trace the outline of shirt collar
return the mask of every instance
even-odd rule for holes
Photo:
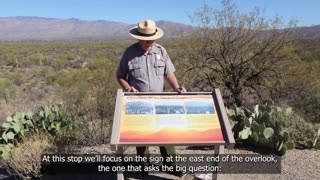
[[[150,51],[148,52],[151,53],[156,53],[156,49],[155,44],[154,42],[153,44]]]
[[[155,43],[153,43],[153,44],[150,51],[149,52],[145,54],[144,50],[142,49],[138,41],[137,46],[137,48],[141,53],[145,55],[155,53],[157,53]]]

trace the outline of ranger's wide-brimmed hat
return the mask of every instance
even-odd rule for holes
[[[134,38],[140,40],[154,40],[158,39],[162,37],[164,33],[163,30],[157,27],[155,22],[151,20],[146,19],[141,21],[138,24],[138,26],[136,26],[130,30],[130,35]]]

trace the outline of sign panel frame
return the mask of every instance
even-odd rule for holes
[[[216,89],[212,92],[188,92],[180,94],[173,92],[140,92],[136,93],[130,92],[123,92],[122,89],[118,89],[114,114],[111,138],[111,148],[116,151],[119,147],[132,146],[164,146],[168,145],[181,146],[212,146],[223,145],[229,149],[233,149],[235,143],[230,125],[219,89]],[[217,116],[218,121],[218,125],[220,125],[222,138],[217,140],[213,140],[207,141],[203,140],[199,141],[193,137],[207,138],[203,136],[207,133],[200,133],[195,131],[183,132],[183,136],[187,136],[195,140],[187,141],[182,141],[181,136],[175,140],[175,139],[166,140],[166,138],[170,136],[163,136],[171,133],[175,135],[174,130],[169,131],[166,127],[166,122],[165,117],[169,117],[171,122],[169,122],[170,126],[174,126],[172,120],[176,115],[179,119],[188,117],[186,121],[192,124],[197,120],[191,119],[199,114],[203,118],[213,117]],[[140,120],[140,124],[144,122],[147,127],[149,123],[146,119],[152,119],[149,121],[157,122],[157,119],[161,119],[157,125],[167,130],[162,132],[164,134],[158,134],[162,131],[157,131],[157,134],[144,136],[150,138],[145,140],[141,139],[134,141],[134,137],[139,137],[139,134],[134,130],[140,126],[128,123],[130,122]],[[207,96],[212,97],[213,110],[204,110],[202,113],[200,109],[192,112],[192,109],[188,108],[185,101],[184,105],[179,105],[180,101],[183,101],[189,97],[196,99],[200,99],[200,101],[194,101],[202,103],[207,101],[200,98]],[[146,132],[152,128],[145,127]],[[142,106],[137,107],[140,103]],[[175,126],[179,126],[177,122]]]

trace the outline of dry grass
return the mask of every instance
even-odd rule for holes
[[[34,177],[40,177],[41,161],[41,155],[50,151],[53,147],[53,138],[47,134],[41,133],[35,133],[35,134],[27,138],[21,143],[11,151],[10,157],[5,162],[5,163],[9,170],[11,174],[16,175],[24,179],[28,179]]]

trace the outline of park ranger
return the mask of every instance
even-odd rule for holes
[[[117,80],[124,90],[128,92],[163,92],[164,88],[164,78],[173,89],[179,93],[186,92],[186,89],[178,84],[175,74],[174,75],[175,68],[166,51],[165,48],[160,45],[155,43],[155,40],[161,38],[164,34],[163,30],[157,27],[155,22],[151,20],[145,19],[138,23],[138,25],[130,30],[130,35],[134,38],[138,40],[138,42],[133,44],[127,48],[123,54],[117,70]],[[166,157],[170,155],[175,155],[175,148],[172,146],[161,146],[160,150],[162,157]],[[149,153],[147,147],[137,147],[137,155],[145,156]],[[172,174],[180,176],[180,172],[175,172]]]

